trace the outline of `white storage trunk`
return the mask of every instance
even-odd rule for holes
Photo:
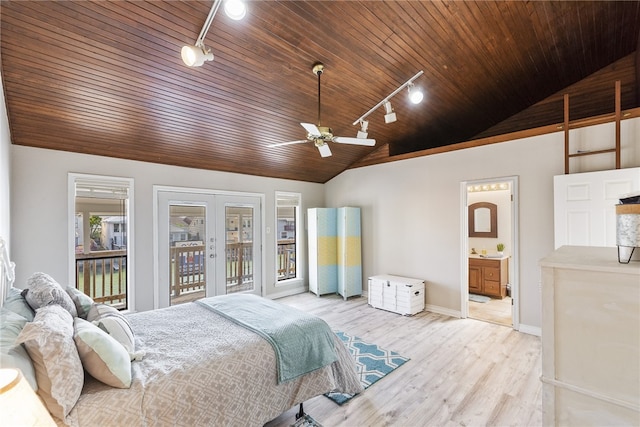
[[[405,315],[413,315],[424,310],[425,304],[425,286],[423,280],[390,275],[369,276],[368,283],[368,303],[373,307]]]

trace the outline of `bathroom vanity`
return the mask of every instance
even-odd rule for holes
[[[469,272],[469,293],[484,295],[501,299],[507,296],[508,272],[508,256],[496,257],[489,257],[478,255],[470,255],[468,264]]]

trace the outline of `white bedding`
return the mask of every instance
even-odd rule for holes
[[[133,378],[131,389],[115,389],[87,376],[81,397],[65,421],[71,426],[260,426],[299,403],[318,395],[335,390],[347,393],[357,393],[363,390],[355,371],[354,361],[340,340],[335,336],[338,361],[295,380],[277,385],[275,353],[269,343],[258,335],[193,302],[169,308],[128,315],[136,337],[136,349],[146,351],[143,360],[132,362]]]

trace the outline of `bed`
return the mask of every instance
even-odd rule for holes
[[[214,426],[260,426],[293,407],[313,397],[332,391],[355,393],[362,391],[362,387],[355,373],[355,364],[348,351],[335,334],[331,333],[335,351],[335,362],[284,381],[278,379],[282,355],[267,339],[228,316],[215,311],[201,303],[193,302],[162,309],[124,315],[134,337],[135,350],[127,353],[132,358],[130,384],[115,386],[105,384],[87,373],[82,373],[82,385],[79,398],[54,418],[59,425],[86,426],[102,425],[153,426],[209,425]],[[2,307],[4,317],[22,296],[16,288],[12,288],[9,280],[5,280],[5,296],[10,303]],[[38,309],[31,324],[27,319],[20,336],[25,335],[30,326],[38,323],[38,316],[45,312],[65,312],[59,307],[48,306]],[[295,350],[301,355],[317,353],[318,348],[309,348],[302,344]],[[78,317],[89,308],[86,298],[82,304],[77,304]],[[4,272],[10,271],[6,255],[2,268]],[[78,322],[76,317],[74,334],[78,334]],[[286,312],[298,312],[286,306]],[[41,378],[36,372],[39,387]],[[66,382],[73,382],[70,375]]]

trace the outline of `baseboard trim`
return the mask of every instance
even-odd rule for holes
[[[452,317],[461,318],[462,316],[461,311],[457,310],[453,310],[440,306],[428,304],[425,305],[425,310],[428,311]]]
[[[535,326],[525,325],[521,323],[518,328],[519,332],[541,337],[541,328]]]
[[[306,287],[298,287],[300,288],[295,288],[275,293],[271,293],[265,296],[267,298],[272,299],[276,299],[283,298],[289,296],[300,294],[308,292],[308,288]]]

